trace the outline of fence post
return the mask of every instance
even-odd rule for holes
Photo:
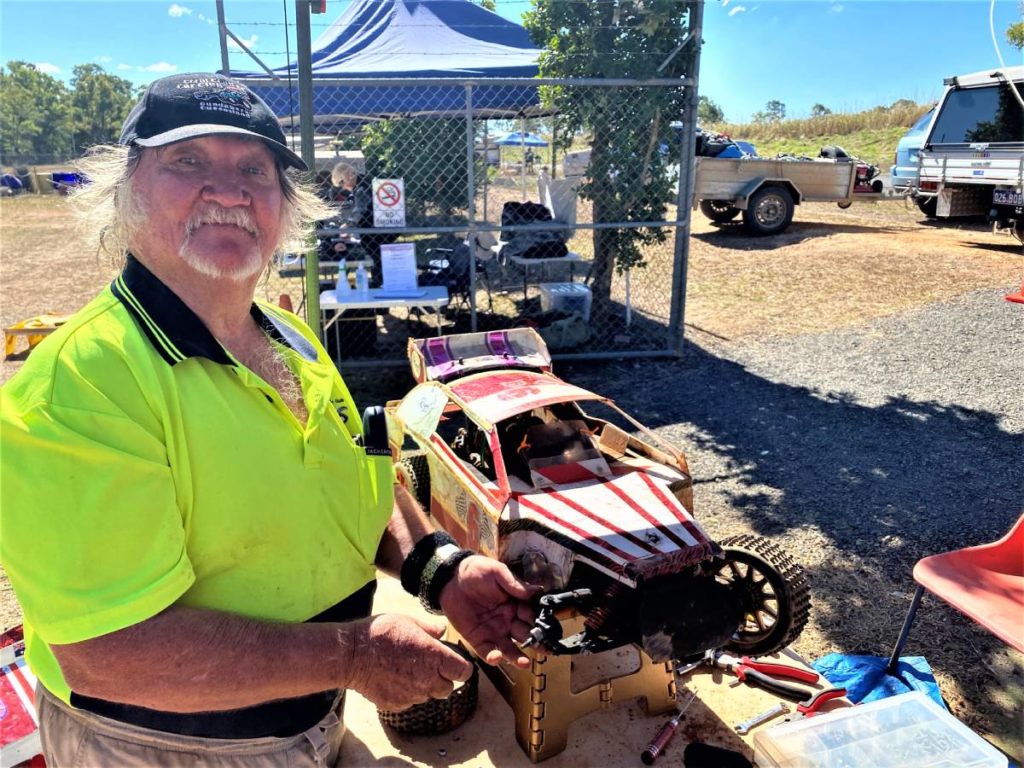
[[[315,174],[314,117],[311,65],[310,0],[295,0],[296,16],[297,65],[298,75],[301,149],[302,158],[309,168],[309,179]],[[317,246],[314,238],[312,247],[307,250],[305,257],[305,276],[307,287],[306,309],[307,323],[320,341],[324,342],[319,298],[320,285],[319,276],[320,272]]]
[[[688,262],[694,184],[696,115],[699,102],[698,90],[703,8],[704,0],[693,0],[688,26],[691,44],[686,72],[691,81],[686,94],[680,139],[680,177],[677,190],[673,277],[673,286],[669,325],[670,351],[677,356],[681,356],[683,351]]]
[[[476,285],[476,258],[474,249],[475,221],[475,141],[473,121],[473,83],[465,83],[467,155],[467,220],[468,224],[467,235],[467,243],[470,251],[469,260],[470,328],[472,332],[477,332]]]

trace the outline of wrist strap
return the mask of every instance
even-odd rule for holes
[[[439,547],[445,544],[456,544],[455,539],[444,531],[438,531],[422,537],[415,545],[403,563],[400,572],[401,585],[406,592],[414,596],[420,596],[421,592],[423,571],[429,561]]]
[[[472,550],[462,549],[456,549],[441,561],[435,557],[429,561],[423,575],[423,587],[420,594],[421,603],[428,612],[438,614],[442,613],[440,602],[440,595],[444,588],[454,577],[461,562],[468,557],[476,554]]]

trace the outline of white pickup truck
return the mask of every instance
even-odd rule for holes
[[[923,209],[931,213],[930,203],[934,204],[935,216],[940,218],[970,215],[987,215],[997,229],[1009,229],[1024,241],[1024,94],[1024,65],[949,78],[919,156],[919,176],[914,196]]]

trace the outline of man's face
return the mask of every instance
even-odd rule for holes
[[[274,155],[260,140],[232,136],[211,135],[143,151],[131,181],[131,193],[138,196],[146,216],[132,238],[132,249],[150,268],[178,271],[183,264],[202,275],[243,281],[261,273],[279,242],[284,201]]]

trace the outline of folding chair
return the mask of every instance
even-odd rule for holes
[[[894,672],[925,589],[959,610],[1018,651],[1024,651],[1024,513],[1008,533],[995,542],[934,555],[922,559],[914,566],[913,577],[918,586],[887,668],[889,675]]]

